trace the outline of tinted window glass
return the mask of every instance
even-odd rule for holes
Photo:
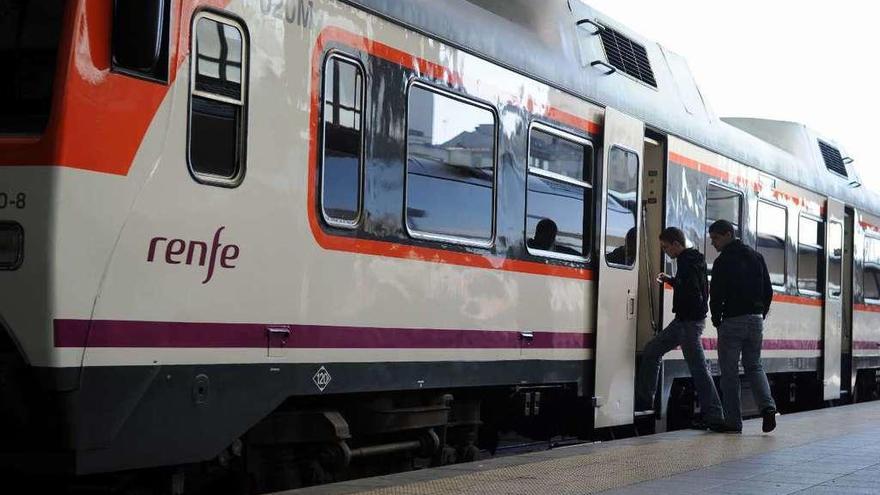
[[[162,81],[167,80],[168,39],[171,0],[115,0],[113,8],[112,49],[112,61],[114,69],[136,73],[141,76]]]
[[[495,136],[495,117],[489,109],[428,90],[419,86],[412,86],[409,93],[407,143],[406,217],[408,226],[416,233],[455,237],[473,241],[486,241],[491,240],[493,225]]]
[[[529,168],[547,171],[580,181],[590,183],[589,153],[584,145],[554,134],[537,129],[533,129],[530,135],[529,150]]]
[[[831,222],[829,226],[827,247],[828,249],[828,292],[831,297],[839,297],[841,293],[841,270],[842,248],[842,225],[837,222]]]
[[[245,71],[244,60],[245,47],[241,29],[230,20],[202,16],[197,19],[194,26],[193,89],[190,106],[189,140],[189,162],[192,172],[204,183],[231,184],[242,176],[244,164],[244,123],[245,119],[243,75]]]
[[[526,229],[528,249],[585,257],[588,252],[588,230],[584,220],[589,217],[586,208],[590,205],[591,189],[587,179],[591,172],[591,147],[584,143],[565,138],[533,127],[530,134]]]
[[[0,66],[3,70],[0,84],[0,134],[38,134],[43,132],[49,117],[58,58],[57,54],[65,11],[70,2],[62,0],[41,0],[37,1],[0,1]]]
[[[361,173],[363,74],[361,68],[353,62],[331,56],[325,65],[323,94],[324,146],[322,173],[322,206],[325,220],[334,224],[353,225],[359,216]]]
[[[824,223],[805,217],[799,217],[797,275],[799,290],[804,291],[821,292],[823,288],[822,278],[823,256],[822,248],[824,236]]]
[[[864,262],[863,283],[864,299],[880,300],[880,240],[872,237],[865,237]]]
[[[732,223],[734,228],[736,237],[741,238],[741,228],[742,196],[739,192],[733,191],[709,184],[707,188],[706,201],[706,216],[705,249],[707,265],[710,269],[712,264],[719,254],[710,243],[708,231],[709,226],[717,220],[722,219],[726,220]]]
[[[237,27],[206,18],[202,18],[197,21],[196,34],[196,90],[224,96],[237,100],[241,100],[242,62],[242,35]]]
[[[605,255],[607,264],[629,267],[634,266],[638,237],[637,225],[639,164],[637,154],[617,148],[612,148],[609,153],[607,194],[606,203]]]
[[[758,202],[757,213],[757,250],[764,257],[770,276],[772,285],[781,286],[785,284],[786,269],[785,264],[785,245],[787,233],[787,214],[784,208],[764,202]]]
[[[866,299],[875,301],[880,300],[880,265],[875,264],[865,265],[864,276],[864,298]]]
[[[194,169],[199,173],[220,177],[230,178],[235,176],[239,168],[238,137],[240,114],[240,107],[205,98],[193,97],[191,112],[190,154]]]

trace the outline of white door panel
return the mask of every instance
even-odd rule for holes
[[[842,311],[842,266],[844,205],[839,201],[829,198],[827,202],[826,213],[826,281],[825,285],[823,339],[823,400],[839,400],[841,388]]]
[[[598,301],[597,310],[595,390],[596,401],[595,424],[597,428],[633,423],[634,367],[637,325],[636,315],[638,287],[638,251],[642,155],[644,132],[644,123],[611,108],[607,108],[605,113],[603,163],[601,198],[600,244],[598,252]]]

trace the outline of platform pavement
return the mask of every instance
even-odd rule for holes
[[[777,430],[769,434],[761,433],[761,419],[746,421],[742,436],[686,430],[602,443],[587,444],[508,457],[356,480],[279,493],[286,495],[438,495],[479,494],[504,495],[549,494],[576,495],[599,493],[606,495],[683,494],[709,493],[754,495],[799,493],[804,494],[880,495],[880,401],[780,416]]]

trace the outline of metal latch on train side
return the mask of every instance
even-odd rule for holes
[[[268,357],[283,357],[283,349],[286,348],[289,342],[291,333],[291,328],[284,326],[278,326],[274,327],[267,327],[267,347]]]

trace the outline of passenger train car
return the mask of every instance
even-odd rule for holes
[[[675,272],[674,261],[662,257],[656,237],[664,226],[681,226],[690,242],[714,260],[706,226],[720,217],[734,222],[743,240],[765,254],[776,292],[765,330],[764,361],[781,411],[876,398],[880,368],[880,196],[864,188],[838,143],[799,124],[755,119],[720,119],[709,110],[683,58],[577,1],[477,0],[143,0],[0,1],[0,55],[7,70],[0,88],[0,410],[2,466],[9,469],[82,475],[156,469],[172,474],[176,494],[199,474],[240,471],[260,490],[338,479],[380,463],[428,459],[433,465],[468,460],[497,445],[498,431],[512,429],[538,436],[619,434],[636,423],[632,387],[640,348],[671,316],[671,294],[652,281],[657,271]],[[667,354],[657,401],[656,428],[680,428],[698,412],[681,353]],[[716,332],[708,327],[703,340],[714,367]]]

